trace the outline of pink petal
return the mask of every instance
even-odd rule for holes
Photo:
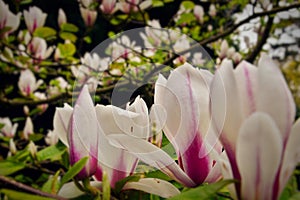
[[[276,125],[270,116],[264,113],[256,112],[246,119],[240,129],[237,143],[236,152],[237,161],[241,177],[241,199],[251,199],[272,200],[273,186],[280,163],[282,150],[282,141],[280,133]]]
[[[89,158],[88,162],[82,171],[78,175],[79,179],[88,177],[92,175],[96,172],[97,165],[98,147],[98,124],[96,114],[91,97],[88,91],[88,87],[85,85],[80,93],[75,105],[69,128],[69,135],[68,139],[70,147],[70,163],[73,164],[77,162],[82,158],[88,156]]]

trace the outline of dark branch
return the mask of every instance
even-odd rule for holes
[[[263,46],[266,42],[269,36],[273,23],[273,17],[269,17],[269,18],[263,32],[261,37],[259,38],[255,47],[252,51],[252,53],[248,55],[245,59],[246,60],[251,63],[253,63],[255,59],[260,52]]]
[[[11,179],[0,175],[0,182],[4,182],[4,183],[12,185],[18,188],[40,196],[48,197],[60,200],[67,200],[67,199],[62,197],[55,194],[47,193],[31,187],[29,186]]]

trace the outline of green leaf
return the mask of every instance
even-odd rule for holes
[[[59,160],[61,159],[62,154],[66,151],[66,147],[60,144],[56,144],[58,145],[50,146],[48,147],[41,150],[42,151],[37,152],[37,158],[39,161],[48,160],[48,159],[52,161]]]
[[[14,200],[26,199],[35,200],[52,200],[52,198],[44,197],[30,194],[16,191],[7,189],[2,189],[1,188],[0,193],[4,194],[9,198],[7,199]]]
[[[62,178],[61,181],[61,186],[73,178],[83,169],[87,162],[88,161],[88,157],[85,157],[83,158],[73,165],[65,174]]]
[[[29,134],[29,139],[33,141],[34,142],[38,141],[44,138],[44,135],[42,134],[31,134],[30,136]]]
[[[52,28],[48,27],[39,27],[36,29],[35,30],[33,34],[36,37],[40,37],[45,39],[49,39],[53,38],[56,34],[56,30]]]
[[[224,180],[219,182],[202,186],[200,186],[196,188],[190,189],[185,192],[183,192],[180,194],[176,196],[169,199],[170,200],[183,200],[181,199],[187,200],[191,200],[198,199],[205,200],[216,199],[214,198],[218,195],[216,193],[229,184],[233,183],[235,181],[233,180]]]
[[[182,5],[185,9],[189,10],[187,9],[193,9],[195,5],[192,1],[184,1],[183,3],[182,1]]]
[[[62,57],[64,58],[73,56],[76,51],[76,48],[74,44],[70,43],[66,43],[64,44],[58,44],[58,47],[60,51]]]
[[[300,198],[300,192],[297,193],[293,195],[293,196],[288,199],[290,200],[299,200]]]
[[[141,177],[137,175],[132,175],[120,180],[121,181],[116,182],[115,187],[115,189],[114,189],[118,195],[119,192],[120,194],[120,192],[124,186],[127,182],[135,182],[139,181],[139,180]]]
[[[76,42],[77,38],[78,37],[74,34],[69,32],[60,32],[59,36],[64,40],[70,40],[72,42]]]
[[[12,174],[16,172],[25,168],[26,166],[25,164],[21,163],[19,163],[11,161],[5,160],[6,161],[1,161],[0,164],[0,175],[4,175],[4,176]]]
[[[60,183],[58,178],[59,178],[60,171],[57,171],[55,175],[49,178],[47,182],[42,186],[42,191],[53,194],[56,194],[57,193],[59,189]]]
[[[63,24],[62,24],[60,28],[61,28],[62,31],[71,32],[78,32],[79,29],[78,28],[76,25],[69,23],[65,23]]]
[[[152,0],[152,7],[160,7],[164,6],[164,2],[160,0]]]
[[[82,39],[88,44],[89,44],[93,41],[92,40],[90,36],[86,36]]]
[[[196,19],[193,13],[183,13],[180,17],[178,21],[177,22],[176,21],[177,25],[185,24],[189,24]]]

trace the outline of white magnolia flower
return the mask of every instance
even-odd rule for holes
[[[43,27],[45,23],[47,15],[46,13],[43,13],[41,9],[35,6],[29,8],[29,11],[25,10],[24,13],[24,17],[26,25],[28,29],[31,34],[35,31],[35,29],[39,27]]]
[[[9,9],[8,5],[6,4],[1,0],[0,1],[0,30],[4,28],[4,27],[8,27],[12,28],[6,33],[10,33],[14,31],[18,28],[20,23],[20,19],[21,13],[19,13],[16,15],[12,13]]]
[[[3,117],[5,118],[0,118],[0,124],[1,124],[5,125],[0,129],[0,136],[4,136],[12,138],[14,137],[17,130],[18,124],[16,123],[12,124],[12,123],[8,117]]]
[[[64,13],[63,9],[60,8],[58,12],[58,22],[59,26],[60,26],[65,23],[67,23],[67,18],[65,12]]]
[[[43,80],[39,79],[41,80],[36,81],[36,79],[34,75],[31,70],[27,69],[22,71],[21,70],[20,78],[19,76],[18,86],[21,92],[24,96],[28,96],[34,92],[34,91],[38,89],[38,88],[43,82]]]

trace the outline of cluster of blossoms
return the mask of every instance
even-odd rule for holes
[[[210,71],[197,69],[186,63],[172,71],[167,80],[161,74],[156,81],[155,88],[154,103],[149,114],[148,109],[143,99],[137,97],[133,103],[127,105],[126,110],[113,106],[93,105],[92,99],[86,86],[84,86],[73,108],[66,104],[63,108],[58,108],[54,118],[54,131],[69,149],[70,155],[70,162],[74,164],[82,158],[88,156],[89,160],[87,164],[77,176],[82,179],[94,176],[95,181],[101,181],[103,173],[107,173],[110,181],[111,187],[115,187],[115,182],[135,172],[139,160],[162,171],[170,177],[187,187],[195,187],[203,183],[212,183],[224,178],[236,179],[235,187],[230,188],[233,197],[240,199],[278,199],[295,167],[300,160],[300,149],[296,142],[300,140],[299,128],[300,124],[298,119],[294,125],[295,111],[295,106],[292,96],[278,67],[267,56],[263,55],[259,62],[257,67],[243,61],[234,69],[231,61],[226,58],[213,76]],[[160,143],[151,143],[153,123],[157,125],[154,134],[161,134],[161,128],[175,150],[178,162],[160,148]],[[165,190],[156,194],[166,197],[178,194],[178,190],[171,184],[163,183]],[[149,192],[153,192],[140,184],[128,183],[123,189],[137,188]],[[73,188],[69,186],[61,189],[60,194],[69,196]],[[139,180],[147,182],[149,187],[152,183],[146,180]]]

